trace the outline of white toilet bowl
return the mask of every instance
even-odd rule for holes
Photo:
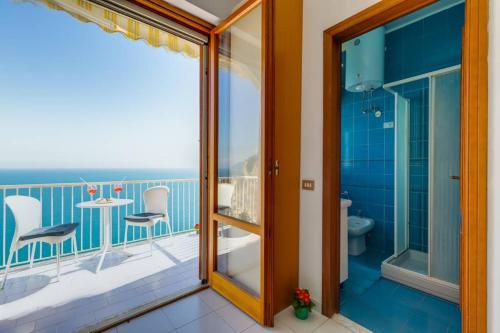
[[[365,252],[366,248],[366,244],[365,235],[373,229],[375,224],[373,219],[369,218],[362,217],[356,216],[348,216],[348,254],[356,256],[361,254]]]

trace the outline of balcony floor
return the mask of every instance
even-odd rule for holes
[[[130,245],[125,251],[114,251],[106,255],[102,269],[98,275],[94,273],[99,257],[83,256],[76,263],[71,257],[61,263],[61,280],[57,282],[55,263],[42,264],[32,269],[24,269],[10,272],[4,291],[0,291],[0,332],[69,332],[98,322],[160,298],[175,294],[181,290],[199,284],[198,275],[198,236],[191,232],[157,240],[150,257],[149,244]]]

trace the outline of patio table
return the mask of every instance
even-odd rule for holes
[[[116,207],[121,206],[132,204],[134,201],[131,199],[126,199],[112,198],[111,202],[102,203],[98,203],[95,201],[89,201],[78,203],[76,207],[84,209],[84,208],[93,209],[97,208],[101,210],[103,218],[99,220],[101,220],[104,226],[103,231],[103,245],[101,250],[95,255],[101,255],[96,271],[96,275],[100,271],[106,254],[110,249],[112,242],[110,228],[110,221],[111,211],[112,207]]]

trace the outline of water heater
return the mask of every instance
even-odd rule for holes
[[[372,90],[381,87],[384,81],[384,64],[385,42],[385,27],[380,27],[351,40],[345,43],[346,59],[346,75],[345,86],[346,90],[353,92],[363,92]]]

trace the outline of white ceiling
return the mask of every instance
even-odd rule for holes
[[[213,24],[217,24],[223,19],[230,15],[233,11],[247,0],[163,0],[184,10],[209,22]]]

